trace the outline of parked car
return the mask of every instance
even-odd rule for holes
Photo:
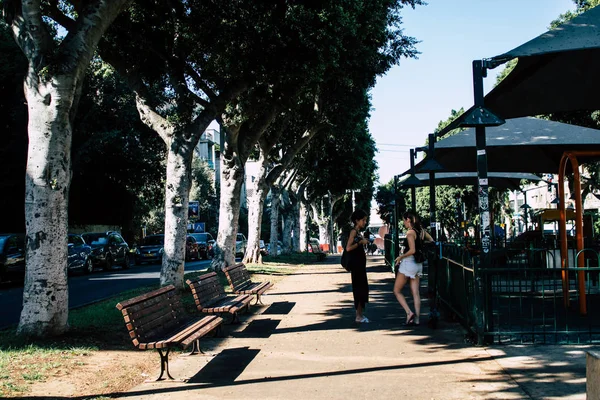
[[[115,265],[121,265],[124,269],[129,268],[130,263],[129,256],[129,246],[118,232],[109,231],[107,232],[91,232],[82,234],[83,239],[92,247],[92,260],[94,267],[98,266],[106,270],[110,270]]]
[[[199,245],[197,241],[193,236],[189,235],[186,238],[186,250],[185,257],[186,261],[188,261],[192,259],[199,259],[200,253],[199,249]]]
[[[25,272],[25,234],[0,234],[0,281],[11,279],[23,279]]]
[[[264,240],[259,240],[259,247],[261,255],[265,256],[269,254],[266,246]]]
[[[241,233],[237,233],[236,242],[235,252],[235,256],[238,257],[238,256],[243,257],[246,252],[247,246],[247,240],[245,236]]]
[[[198,249],[200,257],[204,259],[212,258],[214,255],[214,251],[213,246],[215,242],[211,234],[209,233],[190,233],[189,236],[194,237],[198,244]]]
[[[277,244],[276,249],[272,248],[270,243],[267,243],[266,248],[268,254],[273,256],[274,255],[281,255],[282,251],[282,246],[283,248],[281,241],[277,241]]]
[[[80,270],[85,273],[88,274],[92,272],[94,267],[92,259],[92,248],[84,240],[81,235],[73,234],[68,234],[68,272]]]
[[[136,264],[142,264],[146,262],[154,262],[152,263],[162,262],[162,259],[164,251],[164,234],[156,234],[152,235],[149,235],[143,238],[141,244],[137,248],[135,254],[135,258]]]

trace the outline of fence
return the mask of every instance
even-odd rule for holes
[[[565,269],[560,268],[560,254],[554,249],[499,249],[493,253],[491,265],[484,269],[479,266],[479,256],[471,250],[455,245],[442,245],[442,255],[437,261],[436,285],[439,302],[455,314],[464,327],[476,337],[479,343],[496,341],[500,342],[545,343],[595,343],[600,341],[600,293],[598,281],[600,270],[598,253],[591,249],[585,249],[576,254],[576,249],[569,249],[569,260],[576,260],[580,255],[584,258],[586,266],[582,268],[572,267]],[[579,279],[584,279],[585,286],[587,314],[579,313]],[[569,274],[563,288],[563,273]]]

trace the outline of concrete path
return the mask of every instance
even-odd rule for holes
[[[225,338],[210,339],[202,342],[207,355],[174,358],[171,362],[171,374],[176,377],[188,377],[187,382],[163,382],[142,384],[121,396],[144,400],[165,399],[405,399],[418,400],[451,399],[585,399],[585,347],[520,346],[477,347],[465,342],[462,329],[459,324],[441,321],[435,331],[426,326],[428,306],[425,298],[422,326],[406,328],[401,325],[406,316],[392,294],[393,276],[389,269],[384,267],[382,257],[369,257],[370,302],[366,313],[373,323],[360,325],[355,323],[349,275],[336,262],[337,258],[329,257],[327,262],[303,267],[281,281],[264,297],[265,307],[255,307],[242,318],[242,324],[225,326]]]

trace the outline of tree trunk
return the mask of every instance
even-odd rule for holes
[[[307,236],[308,238],[308,226],[309,218],[308,211],[305,202],[300,201],[299,218],[299,251],[302,252],[307,251],[308,247]]]
[[[279,235],[279,219],[280,197],[281,191],[279,185],[273,185],[271,188],[271,221],[270,244],[270,251],[274,254],[272,255],[277,255],[277,247]]]
[[[330,218],[322,212],[319,212],[315,204],[311,204],[313,211],[314,219],[318,227],[319,235],[319,243],[331,243],[330,239],[329,224]],[[324,210],[323,202],[321,202],[321,209]]]
[[[299,197],[296,192],[296,194],[294,197],[295,201],[292,202],[292,210],[290,217],[292,225],[292,252],[300,252],[300,208],[300,204]]]
[[[193,153],[194,146],[183,139],[184,134],[175,135],[168,149],[166,177],[165,200],[165,208],[164,253],[160,277],[161,286],[172,284],[179,289],[184,289],[185,249],[187,230],[189,195],[192,182],[191,176]]]
[[[259,242],[260,238],[263,212],[263,205],[268,193],[268,186],[266,182],[266,177],[267,161],[261,150],[258,162],[259,166],[258,176],[247,191],[248,219],[248,230],[247,247],[243,262],[246,263],[262,263],[262,257],[260,251],[260,246]]]
[[[27,262],[24,288],[23,305],[18,330],[20,334],[40,336],[61,334],[67,330],[68,308],[67,261],[68,204],[70,181],[72,127],[70,121],[70,113],[74,96],[74,79],[62,76],[56,78],[45,84],[26,80],[25,90],[28,106],[29,118],[28,129],[29,139],[26,175],[26,197],[25,212],[27,236]]]
[[[28,69],[24,84],[28,108],[28,156],[26,172],[25,206],[26,232],[26,270],[24,288],[23,306],[17,331],[23,335],[44,337],[62,334],[68,327],[67,245],[68,219],[68,200],[71,176],[71,156],[72,124],[77,108],[85,71],[101,37],[122,9],[125,0],[106,0],[78,10],[76,22],[65,17],[67,34],[64,40],[56,43],[43,22],[48,10],[39,1],[15,2],[14,7],[5,7],[3,16],[11,27],[15,40],[28,60]]]
[[[240,193],[244,177],[244,167],[235,156],[228,158],[221,156],[221,176],[219,222],[217,240],[215,248],[215,254],[211,266],[215,270],[220,271],[228,266],[235,264],[235,253],[236,239],[240,208]]]

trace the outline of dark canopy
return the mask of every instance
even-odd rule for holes
[[[525,179],[533,181],[540,181],[541,179],[535,175],[527,173],[515,173],[493,172],[488,174],[489,185],[496,188],[501,189],[519,190],[521,180]],[[444,172],[442,173],[435,173],[435,178],[434,183],[436,186],[441,185],[454,185],[458,186],[473,185],[477,184],[477,172]],[[429,173],[421,173],[415,175],[421,182],[419,186],[425,186],[429,185]],[[401,187],[409,177],[410,171],[406,171],[398,182]]]
[[[600,98],[597,94],[600,89],[600,17],[600,6],[592,9],[553,30],[549,31],[514,49],[488,60],[492,68],[518,57],[518,63],[512,72],[485,97],[485,107],[503,119],[579,110],[600,110]],[[460,117],[438,134],[440,136],[459,126],[462,121]],[[470,110],[462,114],[468,115]]]
[[[497,127],[487,127],[486,132],[486,145],[488,170],[499,172],[558,173],[559,164],[564,151],[571,150],[600,150],[600,130],[583,127],[530,117],[508,119],[505,124]],[[446,172],[477,172],[476,161],[475,128],[469,128],[435,143],[435,159],[444,167]],[[415,166],[415,172],[422,172],[424,160]],[[591,161],[583,157],[577,157],[581,163]]]

